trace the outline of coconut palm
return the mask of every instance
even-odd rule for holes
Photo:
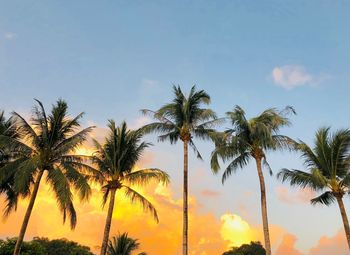
[[[139,249],[140,244],[137,239],[130,238],[127,233],[122,233],[124,234],[120,234],[116,237],[113,237],[112,240],[109,240],[107,250],[107,255],[131,255],[135,250]],[[139,255],[148,255],[144,252],[140,253],[137,254]]]
[[[8,177],[8,178],[3,180],[0,184],[0,193],[5,195],[5,201],[4,215],[5,217],[9,215],[9,213],[16,209],[17,205],[18,197],[18,193],[16,193],[13,187],[14,181],[14,175]],[[13,118],[10,118],[6,120],[5,116],[4,111],[0,111],[0,140],[3,137],[10,137],[14,138],[18,136]],[[14,150],[6,145],[0,146],[0,168],[6,165],[9,161],[14,160],[14,155],[10,152]],[[23,196],[27,195],[27,193],[24,193]]]
[[[310,201],[314,205],[320,203],[328,206],[334,202],[337,202],[339,207],[342,218],[349,249],[350,249],[350,234],[349,223],[343,201],[344,195],[350,193],[350,130],[346,129],[339,130],[332,134],[329,127],[323,127],[316,132],[314,148],[312,148],[302,141],[296,147],[301,153],[306,169],[306,171],[291,169],[282,169],[278,176],[283,182],[287,181],[293,186],[298,186],[302,188],[309,188],[317,192],[323,193]]]
[[[232,128],[221,134],[216,136],[216,147],[212,154],[211,163],[212,170],[216,173],[219,171],[220,167],[218,159],[220,158],[225,162],[230,161],[223,174],[222,179],[223,184],[229,176],[236,172],[237,169],[247,166],[251,160],[255,160],[260,185],[263,228],[265,243],[265,247],[267,255],[271,255],[271,249],[269,233],[265,182],[262,169],[262,165],[266,166],[271,173],[272,173],[266,158],[266,152],[287,148],[292,148],[294,143],[292,139],[279,133],[280,128],[290,125],[290,121],[286,116],[290,113],[294,113],[294,111],[290,106],[282,111],[278,111],[275,109],[267,109],[258,116],[247,120],[244,110],[237,105],[232,112],[227,112],[227,116],[231,122]]]
[[[97,151],[93,157],[93,163],[97,166],[99,173],[95,178],[102,184],[103,198],[103,206],[107,203],[109,197],[109,204],[100,255],[105,255],[106,253],[112,218],[115,201],[116,193],[119,189],[124,192],[125,196],[133,202],[139,202],[145,210],[149,211],[158,223],[158,218],[156,210],[149,200],[148,200],[140,193],[133,189],[132,185],[145,185],[153,180],[166,184],[170,181],[168,174],[156,168],[151,168],[139,170],[135,170],[135,165],[140,159],[145,149],[149,147],[151,143],[142,142],[143,132],[141,129],[133,130],[129,130],[126,123],[124,121],[118,128],[113,120],[110,120],[108,125],[109,129],[109,133],[103,145],[94,140]]]
[[[188,255],[188,146],[192,147],[197,155],[198,158],[202,158],[194,143],[193,138],[207,139],[210,138],[210,134],[214,132],[213,127],[221,121],[211,109],[201,108],[202,104],[207,105],[210,103],[210,96],[203,90],[197,91],[195,86],[192,87],[188,96],[186,97],[179,86],[173,86],[174,98],[172,102],[165,105],[156,111],[147,110],[147,109],[142,110],[143,113],[151,116],[157,121],[147,125],[143,128],[146,133],[154,132],[160,134],[159,141],[169,141],[173,144],[180,140],[183,142],[184,154],[184,168],[183,191],[183,255]]]
[[[72,230],[76,224],[76,213],[73,204],[71,186],[75,189],[81,199],[87,199],[91,191],[87,181],[87,177],[81,173],[84,171],[92,171],[91,167],[85,164],[82,156],[74,155],[74,150],[83,143],[92,127],[81,129],[79,121],[83,115],[83,112],[72,119],[67,113],[68,107],[65,101],[59,99],[53,107],[49,115],[47,115],[42,103],[36,99],[37,104],[34,108],[33,115],[29,123],[20,114],[13,112],[12,116],[16,121],[18,137],[2,136],[0,140],[1,146],[8,146],[13,149],[16,155],[15,160],[10,161],[0,169],[0,183],[12,176],[13,176],[13,187],[16,193],[23,194],[30,194],[30,198],[13,255],[18,255],[20,251],[21,246],[35,201],[44,172],[47,180],[46,181],[51,187],[63,216],[64,222],[68,214]]]

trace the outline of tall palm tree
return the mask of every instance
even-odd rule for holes
[[[13,187],[14,181],[14,174],[5,179],[0,183],[0,193],[5,195],[6,202],[4,210],[4,216],[6,217],[14,210],[16,210],[17,206],[18,198],[19,194],[15,191]],[[5,116],[4,111],[0,111],[0,141],[4,137],[11,137],[14,138],[18,136],[16,129],[15,123],[12,117],[6,120]],[[6,165],[9,161],[14,160],[15,155],[11,152],[14,150],[7,145],[0,145],[0,168]],[[21,195],[26,197],[27,192]]]
[[[317,192],[323,193],[321,195],[311,200],[312,205],[320,203],[328,206],[336,201],[338,204],[342,218],[345,232],[349,248],[350,250],[350,231],[349,224],[342,197],[350,192],[350,130],[346,129],[339,130],[331,135],[329,127],[323,127],[316,132],[314,148],[312,148],[302,141],[296,147],[301,153],[306,169],[306,171],[296,170],[282,169],[278,175],[283,182],[287,181],[293,186],[298,186],[302,188],[308,187]]]
[[[245,167],[252,159],[255,160],[260,185],[262,218],[265,243],[265,247],[267,255],[271,255],[271,249],[269,233],[265,182],[262,169],[262,165],[266,166],[272,175],[272,173],[266,158],[266,152],[286,148],[293,148],[294,142],[292,139],[279,133],[280,128],[290,125],[290,122],[286,115],[294,111],[290,106],[282,111],[278,111],[275,109],[267,109],[258,116],[247,120],[244,110],[237,105],[232,112],[227,112],[227,116],[230,120],[233,127],[222,134],[216,137],[216,147],[212,154],[211,165],[213,171],[217,173],[220,168],[218,160],[220,158],[225,162],[230,161],[222,176],[223,184],[227,178],[239,168]]]
[[[122,233],[124,234],[120,234],[116,237],[114,237],[108,242],[107,255],[131,255],[133,251],[139,249],[140,244],[137,239],[130,238],[127,233]],[[137,254],[139,255],[148,255],[144,252],[140,253]]]
[[[156,210],[152,204],[144,196],[133,189],[131,185],[145,185],[153,180],[161,182],[165,184],[169,183],[169,178],[168,174],[158,169],[153,168],[138,170],[134,170],[136,163],[138,162],[146,148],[151,144],[140,141],[144,135],[142,129],[133,130],[129,130],[126,123],[124,121],[118,128],[113,120],[110,120],[108,125],[109,129],[109,133],[103,145],[99,144],[95,139],[96,152],[93,158],[93,162],[98,168],[99,174],[95,177],[102,184],[103,198],[103,205],[105,205],[109,196],[109,204],[100,255],[105,255],[107,248],[113,212],[115,202],[116,192],[120,190],[124,191],[125,196],[133,202],[137,202],[141,203],[144,209],[150,212],[158,223],[158,218]]]
[[[16,119],[17,131],[20,137],[10,137],[2,136],[0,142],[2,146],[9,146],[15,150],[16,155],[16,159],[8,163],[0,169],[0,184],[10,176],[14,176],[14,181],[13,185],[15,192],[22,194],[26,194],[30,193],[30,198],[13,255],[18,255],[20,251],[21,246],[35,201],[42,178],[45,172],[46,181],[51,187],[58,203],[59,207],[63,214],[64,222],[68,213],[72,230],[76,224],[76,213],[73,204],[71,186],[77,191],[81,199],[87,199],[91,191],[87,181],[87,177],[81,173],[87,171],[92,171],[92,168],[85,164],[82,156],[74,155],[74,150],[83,143],[92,127],[90,127],[80,130],[80,120],[83,115],[83,112],[72,119],[67,113],[68,107],[65,101],[59,99],[53,107],[49,115],[47,115],[42,103],[36,99],[38,105],[34,107],[33,115],[29,124],[20,114],[13,112],[12,117]]]
[[[192,87],[187,97],[183,93],[179,86],[173,86],[174,98],[172,102],[165,105],[156,111],[147,110],[147,109],[142,110],[143,113],[151,116],[157,121],[147,125],[143,128],[146,133],[154,132],[162,134],[158,137],[160,141],[169,141],[173,144],[180,140],[183,142],[184,154],[184,168],[183,191],[183,255],[188,255],[188,146],[190,145],[194,150],[198,158],[202,158],[195,145],[193,139],[194,137],[202,139],[206,139],[210,138],[210,134],[214,132],[213,127],[221,121],[211,109],[201,108],[201,106],[210,104],[210,96],[203,90],[197,91],[195,86]]]

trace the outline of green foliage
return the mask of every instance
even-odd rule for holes
[[[0,183],[10,183],[15,193],[24,196],[28,196],[32,187],[38,176],[46,171],[46,179],[56,197],[59,207],[63,214],[63,220],[68,215],[70,219],[71,227],[74,228],[76,224],[76,213],[73,204],[73,196],[71,188],[74,188],[81,199],[87,199],[91,192],[87,180],[87,174],[92,168],[84,163],[84,157],[74,155],[74,150],[84,142],[92,127],[81,129],[80,120],[83,115],[82,113],[74,118],[70,118],[68,114],[68,107],[65,101],[59,99],[52,108],[51,112],[47,114],[41,102],[37,100],[37,104],[34,108],[31,121],[27,122],[20,114],[13,112],[11,121],[15,121],[16,131],[16,135],[0,135],[0,148],[7,148],[13,156],[8,162],[0,168]],[[13,206],[7,210],[9,212],[16,206]]]
[[[99,182],[102,186],[103,194],[103,205],[105,204],[112,190],[122,190],[127,198],[128,198],[133,202],[139,202],[145,210],[150,212],[158,222],[158,216],[156,211],[152,204],[144,197],[142,195],[132,188],[132,185],[145,185],[153,180],[167,184],[169,181],[169,175],[160,169],[153,168],[134,170],[136,164],[140,159],[146,148],[150,147],[150,144],[142,141],[144,133],[141,129],[133,130],[129,130],[126,123],[124,121],[118,128],[113,120],[109,120],[109,133],[103,145],[94,140],[96,151],[93,157],[93,163],[98,169],[95,173],[95,180]]]
[[[130,238],[127,233],[122,233],[124,234],[120,234],[116,237],[114,237],[109,241],[107,249],[107,255],[130,255],[139,248],[140,245],[137,239]],[[139,255],[147,255],[147,254],[143,252],[138,254]]]
[[[234,247],[230,250],[223,253],[223,255],[265,255],[266,253],[264,248],[263,247],[260,243],[261,242],[252,242],[249,244],[243,244],[242,246],[238,247]]]
[[[154,132],[160,134],[158,138],[161,141],[168,141],[172,144],[176,143],[179,139],[183,141],[187,140],[199,159],[202,158],[194,143],[192,138],[194,137],[202,139],[210,139],[212,135],[215,131],[213,127],[223,122],[223,119],[218,119],[214,111],[210,109],[201,107],[203,104],[207,106],[210,102],[210,96],[203,90],[196,91],[196,86],[192,87],[188,96],[186,97],[179,86],[173,86],[174,97],[175,96],[172,102],[165,105],[156,111],[153,111],[145,109],[142,110],[143,114],[149,115],[156,120],[156,122],[143,126],[144,133],[149,133]]]
[[[27,242],[23,242],[21,250],[21,255],[93,255],[93,254],[88,247],[80,245],[78,243],[66,240],[67,239],[60,239],[50,240],[46,238],[35,238],[31,241]],[[13,238],[5,240],[0,240],[0,255],[12,255],[16,242],[17,238]]]
[[[265,167],[272,173],[266,158],[265,152],[269,150],[275,150],[287,148],[290,149],[294,149],[295,143],[292,139],[286,136],[279,134],[280,129],[285,126],[289,126],[290,122],[286,115],[294,112],[293,108],[287,106],[283,111],[278,111],[274,108],[266,110],[256,117],[247,120],[244,110],[237,105],[234,110],[226,113],[228,118],[231,122],[232,128],[222,133],[217,133],[215,136],[216,147],[212,154],[211,163],[212,170],[216,173],[220,170],[219,159],[220,158],[225,162],[230,161],[229,165],[226,168],[222,177],[222,183],[233,173],[247,165],[251,159],[261,160]]]
[[[92,255],[94,254],[90,252],[90,247],[83,246],[75,242],[67,240],[68,239],[59,239],[51,240],[51,241],[46,238],[34,238],[33,242],[35,242],[41,245],[45,250],[48,255]]]
[[[326,205],[333,203],[336,199],[336,197],[342,198],[350,189],[350,174],[349,170],[350,164],[350,130],[346,129],[339,130],[332,134],[330,132],[330,128],[326,127],[322,127],[316,132],[315,139],[315,144],[313,148],[309,147],[306,143],[300,141],[297,148],[303,158],[306,171],[291,169],[282,169],[278,176],[283,182],[287,181],[293,186],[298,186],[302,188],[308,187],[317,192],[322,192],[321,195],[311,200],[312,204],[320,203]]]
[[[5,199],[4,216],[7,216],[11,211],[16,209],[18,200],[19,194],[14,188],[14,175],[9,175],[0,181],[0,193],[5,195]],[[0,139],[9,137],[12,138],[17,138],[18,136],[16,130],[15,123],[13,118],[6,119],[3,111],[0,111]],[[9,162],[13,160],[15,156],[13,152],[15,148],[12,148],[6,144],[0,144],[0,168],[4,166]],[[26,196],[26,191],[21,195]]]

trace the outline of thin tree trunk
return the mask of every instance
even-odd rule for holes
[[[339,206],[342,218],[345,232],[349,248],[350,250],[350,230],[349,223],[346,212],[345,207],[343,202],[342,197],[338,196],[336,196],[337,201]]]
[[[111,226],[112,216],[114,207],[115,199],[116,189],[112,189],[111,192],[110,197],[110,201],[107,216],[105,226],[103,239],[101,247],[101,251],[100,255],[105,255],[106,253],[109,237],[110,230]]]
[[[184,140],[184,169],[183,198],[183,255],[188,255],[188,141]]]
[[[41,179],[44,171],[40,171],[35,182],[32,195],[31,196],[30,201],[27,208],[20,231],[14,250],[13,255],[17,255],[21,252],[20,251],[23,241],[24,237],[29,221],[31,214],[35,201],[38,191],[40,184]]]
[[[266,193],[265,183],[261,165],[261,159],[257,158],[256,161],[257,169],[259,178],[261,195],[261,208],[262,214],[263,228],[265,245],[266,255],[271,255],[271,246],[270,242],[269,229],[267,212]]]

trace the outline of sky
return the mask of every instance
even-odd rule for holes
[[[85,111],[83,124],[99,126],[92,135],[102,140],[107,120],[113,118],[119,123],[125,119],[133,129],[151,121],[139,113],[142,108],[157,109],[172,99],[172,85],[180,85],[186,93],[193,85],[210,93],[212,101],[210,106],[220,117],[237,105],[243,107],[250,118],[268,108],[292,105],[298,113],[290,118],[293,125],[281,131],[285,134],[312,144],[315,131],[322,126],[331,126],[333,130],[350,126],[347,103],[350,90],[350,35],[348,31],[350,23],[350,2],[341,0],[280,1],[276,0],[256,1],[235,0],[226,1],[35,1],[0,0],[0,108],[7,112],[16,111],[29,117],[35,98],[41,100],[48,109],[60,97],[68,102],[72,115]],[[259,186],[255,165],[249,165],[222,185],[221,176],[212,174],[209,164],[212,143],[198,141],[198,146],[204,157],[204,161],[199,161],[190,153],[190,255],[220,254],[229,247],[255,240],[262,241]],[[301,191],[282,184],[266,171],[268,208],[274,254],[304,255],[347,254],[346,245],[340,214],[336,204],[328,207],[310,205],[309,199],[317,195],[308,190]],[[141,190],[156,204],[161,224],[157,225],[137,206],[131,206],[121,197],[113,218],[112,234],[127,231],[141,242],[143,248],[150,254],[180,255],[181,242],[182,146],[159,143],[153,134],[144,138],[154,143],[140,163],[140,167],[157,167],[167,171],[171,177],[171,186],[164,187],[154,184]],[[39,193],[27,235],[27,240],[34,236],[66,237],[96,248],[101,238],[106,211],[100,208],[99,188],[95,187],[94,196],[88,204],[78,203],[78,228],[73,232],[60,224],[61,217],[45,183]],[[304,169],[298,153],[280,152],[268,154],[268,161],[276,174],[283,167]],[[15,236],[26,204],[25,200],[19,207],[18,211],[0,225],[0,237]],[[350,208],[349,200],[345,197],[345,207]],[[230,127],[227,122],[221,129]],[[87,144],[85,150],[91,149]]]

